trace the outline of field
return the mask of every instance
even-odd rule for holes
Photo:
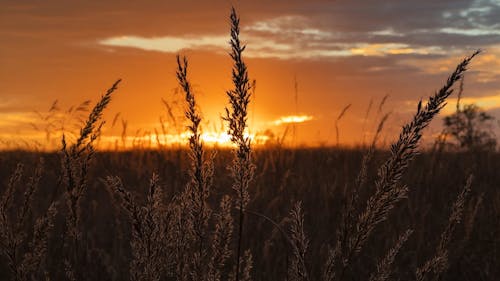
[[[387,221],[379,225],[349,272],[354,280],[366,280],[380,259],[403,231],[411,227],[414,231],[399,253],[394,266],[394,279],[411,280],[416,269],[433,255],[441,234],[446,226],[453,202],[462,189],[468,174],[474,174],[471,194],[465,205],[463,222],[454,232],[449,246],[450,254],[449,268],[443,273],[443,280],[493,280],[499,273],[500,235],[499,231],[500,201],[499,183],[500,154],[482,154],[425,152],[415,159],[402,180],[410,189],[408,199],[399,203]],[[259,150],[255,152],[256,175],[249,191],[252,199],[247,209],[263,214],[276,221],[289,232],[284,220],[295,201],[302,200],[305,214],[304,228],[311,243],[306,258],[307,267],[317,274],[326,261],[326,245],[334,245],[342,208],[352,189],[365,150],[340,150],[323,148],[298,150],[280,149]],[[86,280],[127,280],[131,255],[130,243],[131,229],[118,205],[114,205],[108,189],[103,181],[106,176],[119,175],[127,187],[140,202],[145,200],[152,171],[158,171],[162,188],[165,192],[165,201],[170,200],[172,195],[181,191],[188,181],[189,158],[186,150],[172,151],[142,151],[115,153],[98,153],[89,172],[88,189],[82,202],[81,227],[88,256],[85,260]],[[64,188],[60,179],[60,162],[58,154],[43,154],[24,152],[3,152],[0,157],[2,186],[6,186],[8,178],[18,162],[25,163],[26,180],[40,157],[45,159],[44,170],[34,200],[33,218],[44,212],[50,201],[61,201],[54,229],[49,235],[47,259],[42,268],[53,276],[64,275],[63,259],[64,214],[67,210],[63,203]],[[257,216],[249,216],[245,226],[244,247],[252,250],[254,261],[253,280],[284,280],[286,275],[285,242],[272,224]],[[229,151],[217,151],[212,201],[216,202],[222,195],[231,193],[231,180],[226,171],[231,158]],[[388,156],[387,152],[377,151],[369,169],[369,184],[375,176],[376,168]],[[359,203],[362,207],[367,198],[374,190],[372,183],[359,191]],[[9,276],[5,257],[2,261],[2,280]],[[311,275],[311,280],[319,280],[318,275]]]
[[[455,117],[447,119],[452,130],[441,134],[465,139],[458,145],[450,146],[446,139],[439,139],[432,148],[422,149],[421,139],[431,121],[435,119],[461,81],[471,62],[481,51],[474,52],[460,61],[444,83],[433,95],[415,105],[416,110],[387,150],[377,145],[386,119],[382,119],[370,145],[348,148],[339,145],[339,131],[336,123],[337,146],[305,148],[285,146],[282,142],[256,147],[247,132],[248,107],[251,101],[252,86],[244,59],[245,46],[239,40],[239,19],[234,8],[230,15],[231,29],[232,89],[227,91],[228,103],[224,117],[232,144],[229,148],[207,147],[202,140],[202,116],[191,85],[187,58],[177,56],[176,76],[185,98],[185,114],[189,136],[186,147],[106,151],[98,149],[103,113],[118,89],[121,80],[116,81],[94,106],[75,138],[62,136],[60,150],[52,152],[14,150],[0,152],[0,280],[13,280],[281,280],[303,281],[310,280],[495,280],[500,274],[500,155],[496,149],[496,140],[473,134],[459,126],[459,105]],[[348,108],[348,104],[337,119],[337,123]],[[474,107],[468,113],[478,113]]]

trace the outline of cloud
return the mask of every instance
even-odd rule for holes
[[[435,46],[423,47],[413,46],[406,44],[397,43],[375,44],[369,44],[364,43],[357,45],[360,47],[353,48],[349,50],[353,54],[358,54],[366,56],[377,56],[396,55],[419,54],[417,55],[440,54],[445,54],[445,51],[440,48]]]
[[[277,125],[277,126],[285,124],[291,124],[302,123],[313,120],[313,116],[307,115],[291,115],[289,116],[283,116],[276,120],[272,122],[273,125]]]
[[[474,104],[478,106],[482,109],[488,111],[498,109],[500,108],[500,91],[498,94],[494,95],[478,97],[467,97],[461,98],[460,103],[461,105],[468,104]],[[456,106],[457,98],[452,98],[448,100],[447,106],[443,109],[443,113],[447,115],[455,112]]]
[[[248,54],[257,57],[297,58],[301,59],[337,57],[357,55],[356,49],[368,47],[372,49],[379,45],[388,44],[374,54],[379,55],[392,55],[384,50],[400,44],[402,50],[396,51],[397,55],[420,54],[438,54],[444,50],[462,50],[466,47],[485,47],[500,43],[499,29],[500,5],[498,0],[451,0],[435,1],[429,0],[413,1],[388,0],[383,2],[372,0],[330,1],[256,1],[239,3],[238,7],[242,20],[242,34],[249,43]],[[153,0],[142,3],[123,3],[116,0],[111,0],[102,3],[90,5],[84,1],[76,1],[70,5],[62,1],[53,1],[46,3],[31,3],[19,13],[19,3],[12,1],[6,1],[4,13],[0,12],[0,16],[5,18],[6,28],[0,32],[11,34],[23,33],[42,38],[53,36],[60,39],[85,42],[98,40],[99,44],[110,46],[126,46],[152,51],[175,52],[181,49],[212,48],[219,50],[227,47],[227,15],[230,5],[223,0],[193,5],[193,1],[166,2]],[[14,22],[24,22],[20,26]]]
[[[487,27],[479,28],[475,28],[463,29],[451,27],[448,27],[440,29],[440,32],[445,33],[452,34],[456,34],[468,36],[475,36],[494,35],[500,35],[500,30],[495,29]]]
[[[99,40],[99,44],[107,46],[120,47],[128,47],[151,51],[167,52],[174,53],[184,49],[192,49],[215,48],[223,48],[227,45],[225,41],[227,40],[227,36],[211,36],[194,37],[176,37],[172,36],[154,37],[148,38],[136,36],[125,36],[113,37],[101,40]]]
[[[311,26],[312,24],[310,20],[304,16],[292,15],[286,15],[255,22],[253,24],[243,27],[243,30],[255,34],[255,33],[276,35],[281,36],[300,36],[315,40],[327,39],[331,39],[335,37],[335,34],[331,31],[319,29]]]
[[[318,1],[309,5],[294,3],[291,8],[281,7],[283,3],[279,1],[268,6],[270,11],[279,6],[283,10],[282,14],[275,12],[269,12],[259,16],[251,8],[247,14],[251,21],[242,21],[242,39],[248,46],[246,56],[258,58],[303,59],[317,59],[353,56],[428,55],[444,55],[462,50],[464,46],[471,47],[475,46],[483,47],[500,42],[499,24],[488,17],[496,15],[500,16],[500,8],[495,1],[476,0],[471,2],[461,1],[454,2],[444,1],[438,3],[423,1],[416,3],[388,0],[385,5],[371,1],[363,3],[359,1],[337,2],[333,3]],[[149,36],[131,33],[127,36],[113,36],[97,41],[101,45],[120,47],[130,47],[150,51],[177,52],[183,49],[203,49],[226,53],[228,46],[227,32],[192,33],[198,31],[194,29],[184,35],[169,31],[164,35]]]
[[[436,46],[422,47],[398,43],[371,43],[333,44],[325,46],[318,44],[309,44],[298,40],[295,42],[287,42],[255,36],[247,36],[245,42],[247,46],[246,56],[253,58],[303,59],[329,58],[353,56],[379,56],[416,54],[420,55],[433,54],[445,54],[445,51]],[[169,36],[148,38],[135,36],[124,36],[107,38],[99,41],[100,45],[111,47],[126,47],[139,49],[147,51],[154,51],[170,53],[175,53],[185,49],[211,50],[220,53],[225,53],[228,46],[226,36],[206,35],[198,37],[179,37]]]
[[[35,116],[34,116],[33,112],[6,112],[2,110],[2,112],[0,112],[0,128],[9,130],[10,131],[19,129],[19,125],[27,125],[32,122],[35,122],[36,120]]]
[[[472,64],[474,81],[481,83],[492,83],[496,82],[498,88],[498,82],[500,78],[500,44],[491,46],[473,60]],[[448,52],[447,56],[435,57],[403,58],[400,62],[401,64],[414,66],[415,67],[426,73],[433,74],[446,73],[450,71],[458,61],[458,58],[462,57],[471,53],[473,51],[456,50],[452,50]]]

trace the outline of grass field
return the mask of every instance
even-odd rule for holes
[[[448,220],[453,202],[465,183],[468,174],[474,173],[471,195],[465,206],[463,222],[451,236],[449,269],[444,272],[442,280],[493,280],[499,273],[500,233],[500,193],[498,187],[500,180],[500,154],[438,153],[427,152],[417,157],[402,180],[410,187],[408,199],[398,204],[388,220],[380,225],[348,273],[355,280],[365,280],[375,268],[378,259],[389,249],[401,232],[409,228],[415,230],[399,253],[394,266],[394,279],[411,280],[416,268],[432,256]],[[326,245],[334,244],[342,207],[349,195],[361,163],[364,150],[339,150],[326,148],[297,150],[281,149],[259,150],[255,152],[256,176],[249,191],[252,199],[247,209],[267,215],[287,229],[283,221],[295,201],[302,200],[305,213],[305,230],[311,242],[305,262],[312,272],[311,279],[316,281],[326,258]],[[113,153],[98,153],[89,172],[88,189],[82,202],[82,222],[80,226],[88,253],[85,268],[87,280],[128,280],[129,262],[132,258],[129,244],[131,229],[119,207],[115,206],[103,180],[108,175],[120,176],[127,187],[140,202],[145,201],[151,171],[158,171],[166,202],[174,194],[180,192],[188,181],[189,158],[186,151],[144,151]],[[248,216],[244,246],[252,250],[254,261],[253,280],[284,280],[286,275],[285,242],[272,224],[257,216]],[[32,219],[43,213],[51,200],[63,200],[64,188],[60,182],[60,161],[58,155],[23,152],[5,152],[0,154],[0,176],[5,190],[6,182],[18,162],[25,163],[28,178],[40,156],[45,159],[45,169],[33,201],[34,210]],[[61,203],[53,231],[49,235],[47,259],[43,266],[53,277],[64,274],[63,261],[65,256],[63,251],[65,206]],[[231,158],[229,151],[217,151],[212,201],[216,202],[222,195],[231,193],[231,180],[226,170]],[[387,152],[377,151],[369,170],[369,183],[375,177],[376,167],[388,156]],[[359,190],[359,204],[363,205],[367,198],[373,191],[372,185]],[[9,276],[5,257],[1,264],[2,280]],[[17,195],[21,195],[24,189],[20,189]]]
[[[189,139],[185,148],[148,150],[100,151],[94,146],[101,136],[102,116],[121,80],[116,81],[94,106],[74,140],[63,136],[59,152],[0,151],[0,280],[25,280],[290,280],[294,281],[317,280],[495,280],[500,274],[500,154],[494,150],[451,150],[439,145],[427,150],[420,149],[424,129],[436,118],[478,51],[460,61],[441,88],[427,100],[418,102],[414,115],[403,127],[388,149],[377,149],[377,139],[383,128],[382,120],[371,145],[346,149],[338,145],[333,147],[289,148],[280,144],[254,147],[246,129],[252,88],[244,58],[244,46],[239,40],[239,19],[234,9],[231,13],[231,48],[233,88],[227,91],[228,104],[224,117],[233,148],[207,148],[202,141],[202,119],[189,77],[187,58],[177,56],[177,79],[185,97],[185,116],[188,122]]]

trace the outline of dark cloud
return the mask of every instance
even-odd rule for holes
[[[252,1],[234,1],[235,5],[247,23],[260,20],[271,19],[281,15],[296,15],[308,18],[314,27],[331,31],[350,33],[367,33],[390,28],[399,33],[408,34],[418,30],[438,30],[445,27],[465,28],[492,27],[499,24],[500,6],[497,1],[446,0],[442,1],[427,0],[415,1],[389,0],[383,1],[373,0],[305,1],[276,0],[272,1],[256,0]],[[111,31],[131,33],[135,35],[172,34],[189,32],[225,31],[227,22],[227,15],[232,1],[223,0],[205,1],[184,0],[180,1],[120,1],[116,0],[104,1],[52,1],[23,1],[23,5],[16,1],[3,1],[2,16],[2,29],[28,27],[41,29],[58,25],[60,29],[94,27],[93,34],[105,34]]]

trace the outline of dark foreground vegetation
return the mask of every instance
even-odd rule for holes
[[[388,219],[378,227],[349,271],[347,280],[367,280],[379,261],[406,229],[411,228],[413,232],[401,249],[393,265],[394,271],[391,280],[413,280],[416,269],[432,257],[448,222],[452,205],[463,188],[469,174],[474,174],[471,192],[465,204],[462,222],[452,234],[449,249],[449,266],[442,276],[442,280],[493,280],[500,275],[500,188],[500,155],[496,153],[428,153],[417,156],[402,179],[410,189],[408,199],[398,204]],[[248,209],[273,219],[289,234],[289,222],[285,221],[295,201],[303,201],[304,226],[310,245],[305,257],[306,266],[313,272],[320,272],[327,255],[327,246],[335,243],[343,207],[350,195],[365,151],[326,149],[279,149],[257,150],[255,154],[255,178],[249,191],[251,198]],[[165,202],[171,200],[172,196],[181,192],[189,180],[190,161],[187,151],[143,151],[115,153],[97,153],[89,172],[88,189],[82,201],[81,216],[82,246],[88,254],[83,264],[86,280],[129,280],[129,263],[132,259],[130,242],[132,233],[131,227],[119,204],[115,202],[104,181],[109,174],[119,176],[138,202],[146,201],[152,171],[158,172]],[[23,206],[22,195],[40,157],[45,159],[38,189],[33,196],[33,212],[27,220],[31,221],[43,215],[52,201],[63,201],[64,187],[61,181],[59,155],[24,152],[5,152],[0,154],[0,174],[3,192],[17,163],[24,163],[25,174],[17,187],[15,206]],[[254,262],[252,274],[254,280],[285,280],[287,274],[286,255],[292,255],[285,239],[274,225],[257,215],[249,215],[245,225],[247,230],[242,246],[251,250]],[[65,279],[65,259],[64,246],[66,206],[60,203],[54,224],[54,229],[50,231],[46,259],[40,265],[41,271],[47,271],[53,280]],[[231,161],[231,151],[218,151],[215,164],[215,179],[210,200],[216,206],[224,194],[230,194],[232,181],[227,172],[227,166]],[[389,156],[387,152],[377,151],[368,172],[368,183],[376,177],[376,168]],[[375,188],[369,184],[358,191],[358,201],[361,207]],[[0,280],[6,280],[10,276],[6,257],[1,257]],[[320,276],[311,275],[310,280],[320,280]]]

